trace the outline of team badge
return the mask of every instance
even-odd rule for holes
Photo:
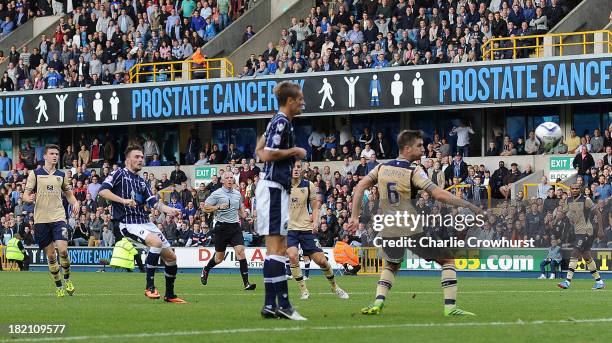
[[[282,132],[285,127],[285,124],[284,123],[280,123],[278,124],[277,125],[277,132]]]
[[[281,142],[281,136],[277,134],[275,134],[272,139],[273,139],[273,144],[275,145],[279,145]]]
[[[47,185],[47,190],[49,191],[53,191],[53,185]]]

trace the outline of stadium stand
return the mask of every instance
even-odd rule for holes
[[[311,72],[443,63],[456,63],[482,60],[482,46],[490,39],[496,37],[515,37],[544,33],[561,20],[578,1],[531,1],[492,1],[478,2],[392,0],[351,2],[338,1],[317,1],[306,18],[292,18],[286,27],[279,32],[278,40],[272,41],[243,66],[239,66],[239,76],[278,74],[293,72]],[[96,4],[92,0],[76,3],[74,12],[61,22],[52,36],[42,36],[37,47],[31,51],[23,50],[10,52],[7,70],[8,80],[3,82],[2,91],[113,85],[129,82],[128,71],[137,64],[188,60],[198,48],[203,46],[247,10],[254,2],[222,0],[210,1],[200,0],[147,2],[123,0]],[[512,58],[512,52],[506,51],[496,58]],[[521,51],[521,57],[527,57],[530,51]],[[253,36],[246,27],[244,32],[247,37]],[[142,82],[153,78],[137,78]]]

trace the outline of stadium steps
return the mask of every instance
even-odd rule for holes
[[[315,0],[272,0],[274,5],[271,12],[277,11],[278,15],[275,19],[270,20],[270,22],[258,31],[255,29],[256,34],[249,40],[240,46],[227,57],[234,64],[235,74],[239,74],[242,70],[244,64],[248,59],[251,53],[260,54],[265,50],[269,42],[273,42],[275,46],[278,44],[281,28],[289,28],[291,16],[300,19],[306,17],[309,13],[311,7],[315,5]]]
[[[600,30],[610,23],[609,16],[612,9],[612,0],[584,0],[579,4],[548,32],[550,34],[558,34],[572,32],[579,32]],[[574,55],[583,53],[583,49],[582,45],[563,47],[563,55]],[[583,41],[582,36],[575,36],[562,39],[564,43],[578,43]],[[554,48],[554,56],[559,56],[559,48]],[[593,53],[593,45],[587,48],[587,53]],[[591,35],[586,37],[588,41],[593,41],[593,36]],[[559,42],[557,37],[554,42]]]
[[[13,32],[2,40],[0,42],[0,50],[3,51],[5,56],[9,55],[11,45],[15,45],[20,53],[22,46],[27,46],[29,52],[32,52],[32,48],[36,47],[40,41],[40,37],[43,33],[50,37],[54,33],[55,29],[59,22],[61,16],[47,16],[32,19],[20,26]],[[5,70],[8,66],[8,60],[6,60],[2,63],[0,63],[0,70]]]

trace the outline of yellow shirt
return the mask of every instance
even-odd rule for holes
[[[311,231],[313,222],[310,214],[308,208],[310,201],[315,200],[316,198],[316,192],[314,184],[312,182],[305,180],[301,180],[297,185],[292,185],[290,197],[289,214],[289,223],[288,230],[307,231]]]
[[[570,153],[574,153],[575,151],[581,143],[580,138],[579,136],[575,136],[574,138],[568,137],[565,139],[565,143],[568,147],[568,152]]]
[[[34,223],[50,223],[62,221],[66,222],[66,214],[62,199],[62,193],[66,191],[71,191],[72,189],[68,179],[62,171],[56,170],[51,174],[43,168],[39,168],[29,172],[25,189],[36,194],[34,213]]]

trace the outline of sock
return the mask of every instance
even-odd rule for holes
[[[60,276],[60,272],[59,268],[60,268],[57,262],[57,260],[53,259],[49,259],[48,262],[48,266],[49,270],[52,275],[55,282],[56,287],[58,288],[62,288],[62,282]]]
[[[276,296],[277,298],[279,308],[291,308],[291,305],[289,301],[288,286],[287,279],[285,271],[286,257],[277,255],[269,255],[270,259],[271,269],[270,268],[271,275],[269,276],[274,286]]]
[[[301,293],[303,293],[307,291],[307,289],[299,264],[295,265],[291,264],[293,265],[290,265],[291,270],[291,274],[297,283]]]
[[[304,275],[307,279],[308,277],[309,279],[310,266],[310,262],[307,262],[306,264],[305,262]]]
[[[160,254],[161,248],[159,252],[155,252],[154,248],[151,248],[147,256],[145,261],[146,265],[146,275],[147,273],[146,282],[146,288],[148,289],[154,287],[154,278],[158,261]]]
[[[241,259],[240,261],[239,259],[240,266],[240,270],[243,282],[243,283],[245,286],[245,287],[249,284],[248,273],[248,267],[246,259]]]
[[[325,266],[322,268],[321,269],[326,278],[330,285],[333,291],[334,289],[334,292],[337,287],[337,284],[336,284],[332,268],[331,267],[328,262],[327,262]]]
[[[270,258],[267,255],[264,261],[263,272],[265,291],[265,306],[271,308],[276,308],[276,294],[274,285],[271,279],[272,275],[272,267]]]
[[[215,258],[215,255],[213,255],[206,266],[205,265],[205,270],[208,272],[217,265]]]
[[[578,263],[578,259],[574,257],[571,257],[569,262],[567,275],[566,276],[566,280],[569,282],[571,282],[576,268]]]
[[[393,283],[395,280],[395,276],[396,272],[386,266],[382,272],[380,277],[376,291],[376,295],[375,304],[383,303],[389,291],[392,287]],[[390,263],[391,262],[387,262],[387,266]]]
[[[593,278],[598,282],[602,280],[601,279],[599,272],[597,271],[597,267],[595,262],[592,258],[588,260],[590,261],[586,261],[586,265]]]
[[[70,276],[70,261],[68,256],[63,257],[63,256],[60,255],[60,264],[63,270],[63,276],[64,280],[69,280]]]
[[[174,297],[176,296],[174,292],[174,285],[178,268],[176,262],[177,261],[167,262],[164,261],[165,266],[165,270],[164,275],[165,273],[166,289],[166,294],[165,292],[166,297]]]
[[[286,259],[285,268],[285,272],[287,276],[291,276],[292,274],[291,267],[289,263],[289,261],[290,260]]]
[[[451,309],[456,306],[457,286],[456,272],[454,264],[445,264],[442,267],[441,279],[442,278],[441,284],[443,289],[444,299],[444,307],[447,309]]]

